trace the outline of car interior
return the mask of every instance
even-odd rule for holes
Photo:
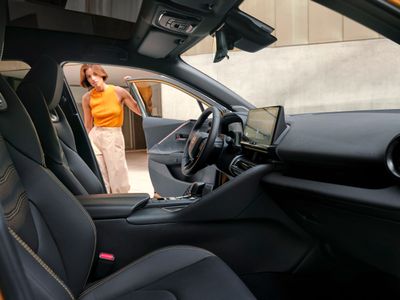
[[[215,36],[217,43],[214,62],[222,61],[233,48],[254,53],[274,43],[273,28],[240,10],[241,0],[170,0],[122,1],[130,13],[118,15],[114,9],[94,14],[78,1],[24,0],[0,0],[0,63],[14,60],[23,61],[31,68],[17,85],[10,84],[10,76],[0,74],[0,299],[144,299],[379,299],[398,299],[400,270],[399,208],[400,190],[400,110],[356,111],[288,115],[280,105],[257,108],[224,86],[183,61],[179,56],[210,34]],[[142,120],[152,178],[165,192],[157,198],[145,193],[107,194],[98,165],[75,100],[61,67],[67,62],[96,63],[135,68],[167,78],[170,83],[186,86],[197,98],[202,113],[197,120],[171,120],[149,115],[135,78],[126,78],[126,84],[142,111]],[[377,31],[396,42],[400,42],[400,8],[385,1],[317,0],[322,4]]]

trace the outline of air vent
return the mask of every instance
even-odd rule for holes
[[[256,165],[252,162],[243,158],[242,156],[236,156],[238,157],[234,158],[229,168],[232,175],[237,176],[239,175],[245,171],[255,166]]]
[[[400,136],[397,136],[397,137],[393,139],[391,143],[389,144],[386,155],[386,164],[388,169],[395,177],[400,179]]]

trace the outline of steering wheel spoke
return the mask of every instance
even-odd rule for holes
[[[207,142],[207,139],[203,139],[199,146],[198,156],[199,155],[203,152],[203,151],[206,146]]]
[[[221,119],[219,110],[215,107],[210,107],[201,114],[193,127],[186,144],[184,150],[181,167],[183,175],[192,175],[207,165],[207,160],[214,148],[214,144],[219,132],[220,120]],[[204,132],[204,125],[207,124],[207,132]],[[207,118],[211,115],[213,116],[211,121]]]

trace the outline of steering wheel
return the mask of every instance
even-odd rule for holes
[[[219,110],[215,107],[210,107],[202,112],[192,129],[190,133],[185,146],[181,165],[182,173],[187,176],[195,174],[199,170],[205,167],[207,160],[214,148],[214,144],[218,135],[221,119]],[[211,126],[207,132],[202,131],[202,128],[207,119],[210,114],[212,114]]]

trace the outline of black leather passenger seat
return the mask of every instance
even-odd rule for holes
[[[59,105],[64,85],[64,78],[62,70],[58,63],[48,56],[42,56],[33,66],[21,82],[17,90],[17,94],[27,110],[33,122],[39,137],[45,156],[45,160],[48,167],[71,192],[76,195],[97,194],[101,194],[107,192],[99,179],[88,166],[78,153],[73,132],[62,110]]]

